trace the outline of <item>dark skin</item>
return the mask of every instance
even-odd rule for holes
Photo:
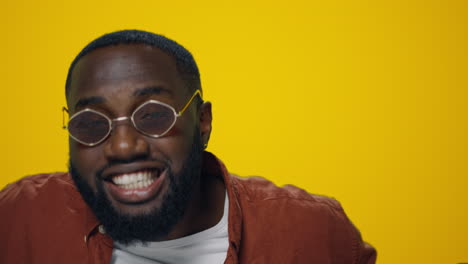
[[[86,55],[77,63],[73,72],[67,101],[71,115],[85,108],[90,108],[105,114],[111,118],[130,116],[136,107],[147,100],[154,99],[172,105],[178,112],[192,95],[181,78],[173,58],[157,48],[141,44],[127,44],[98,49]],[[123,122],[115,125],[110,136],[97,146],[89,147],[70,139],[70,158],[80,174],[96,193],[96,180],[105,182],[107,176],[118,173],[125,173],[154,168],[163,168],[168,163],[175,174],[180,171],[192,145],[194,133],[200,133],[203,143],[207,143],[211,132],[212,113],[210,102],[205,102],[200,105],[193,101],[183,115],[179,117],[173,128],[162,138],[153,138],[143,135],[134,128],[130,122]],[[218,178],[202,174],[193,187],[192,195],[185,214],[168,235],[160,240],[175,239],[204,230],[215,225],[221,219],[223,212],[225,190],[224,183]],[[125,213],[133,215],[143,214],[151,209],[160,208],[164,195],[171,183],[169,178],[165,178],[156,194],[143,201],[126,201],[113,196],[108,189],[103,188],[113,207]],[[98,172],[114,161],[121,161],[116,165],[104,169],[100,177]]]

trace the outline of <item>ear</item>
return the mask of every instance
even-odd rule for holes
[[[212,110],[211,103],[207,101],[204,101],[200,107],[200,130],[202,141],[205,149],[208,144],[212,128]]]

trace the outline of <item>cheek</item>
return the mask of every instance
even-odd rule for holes
[[[168,134],[161,138],[155,139],[151,139],[151,146],[153,154],[158,154],[158,152],[164,155],[171,162],[172,168],[175,172],[179,172],[182,168],[184,164],[187,160],[193,146],[194,133],[200,133],[195,131],[195,126],[191,125],[189,126],[190,122],[178,122]]]
[[[82,178],[95,190],[95,177],[96,173],[103,165],[101,161],[102,159],[101,155],[98,154],[103,152],[99,152],[98,147],[89,148],[71,140],[70,141],[69,145],[70,151],[70,160],[73,164]]]

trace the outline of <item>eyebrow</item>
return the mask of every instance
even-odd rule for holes
[[[98,104],[102,103],[106,100],[102,97],[98,96],[93,96],[91,97],[83,98],[79,100],[78,101],[75,105],[75,109],[80,108],[82,108],[86,106]]]
[[[153,95],[158,95],[164,93],[168,94],[169,95],[173,95],[173,92],[170,90],[160,86],[149,86],[151,87],[147,87],[134,91],[133,95],[137,97]]]
[[[160,86],[148,86],[150,87],[145,87],[134,91],[133,96],[138,97],[148,96],[153,95],[158,95],[164,93],[165,93],[169,95],[173,95],[173,92],[170,90]],[[92,97],[88,97],[80,99],[75,105],[75,109],[82,108],[92,105],[100,104],[105,102],[107,100],[103,97],[99,96],[90,96]]]

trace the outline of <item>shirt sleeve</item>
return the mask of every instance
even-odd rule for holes
[[[374,264],[376,261],[376,257],[377,253],[375,248],[363,240],[360,231],[356,227],[349,219],[339,202],[331,198],[330,200],[333,218],[331,226],[333,229],[334,242],[331,243],[335,247],[332,251],[336,252],[339,257],[341,252],[350,250],[342,247],[344,246],[350,246],[352,259],[349,263],[358,264]],[[343,261],[341,260],[335,262],[340,263]]]
[[[353,239],[355,244],[355,251],[356,259],[354,263],[361,264],[375,264],[376,260],[376,251],[374,247],[362,240],[362,238],[360,232],[348,219],[351,230],[354,234],[355,238]]]

